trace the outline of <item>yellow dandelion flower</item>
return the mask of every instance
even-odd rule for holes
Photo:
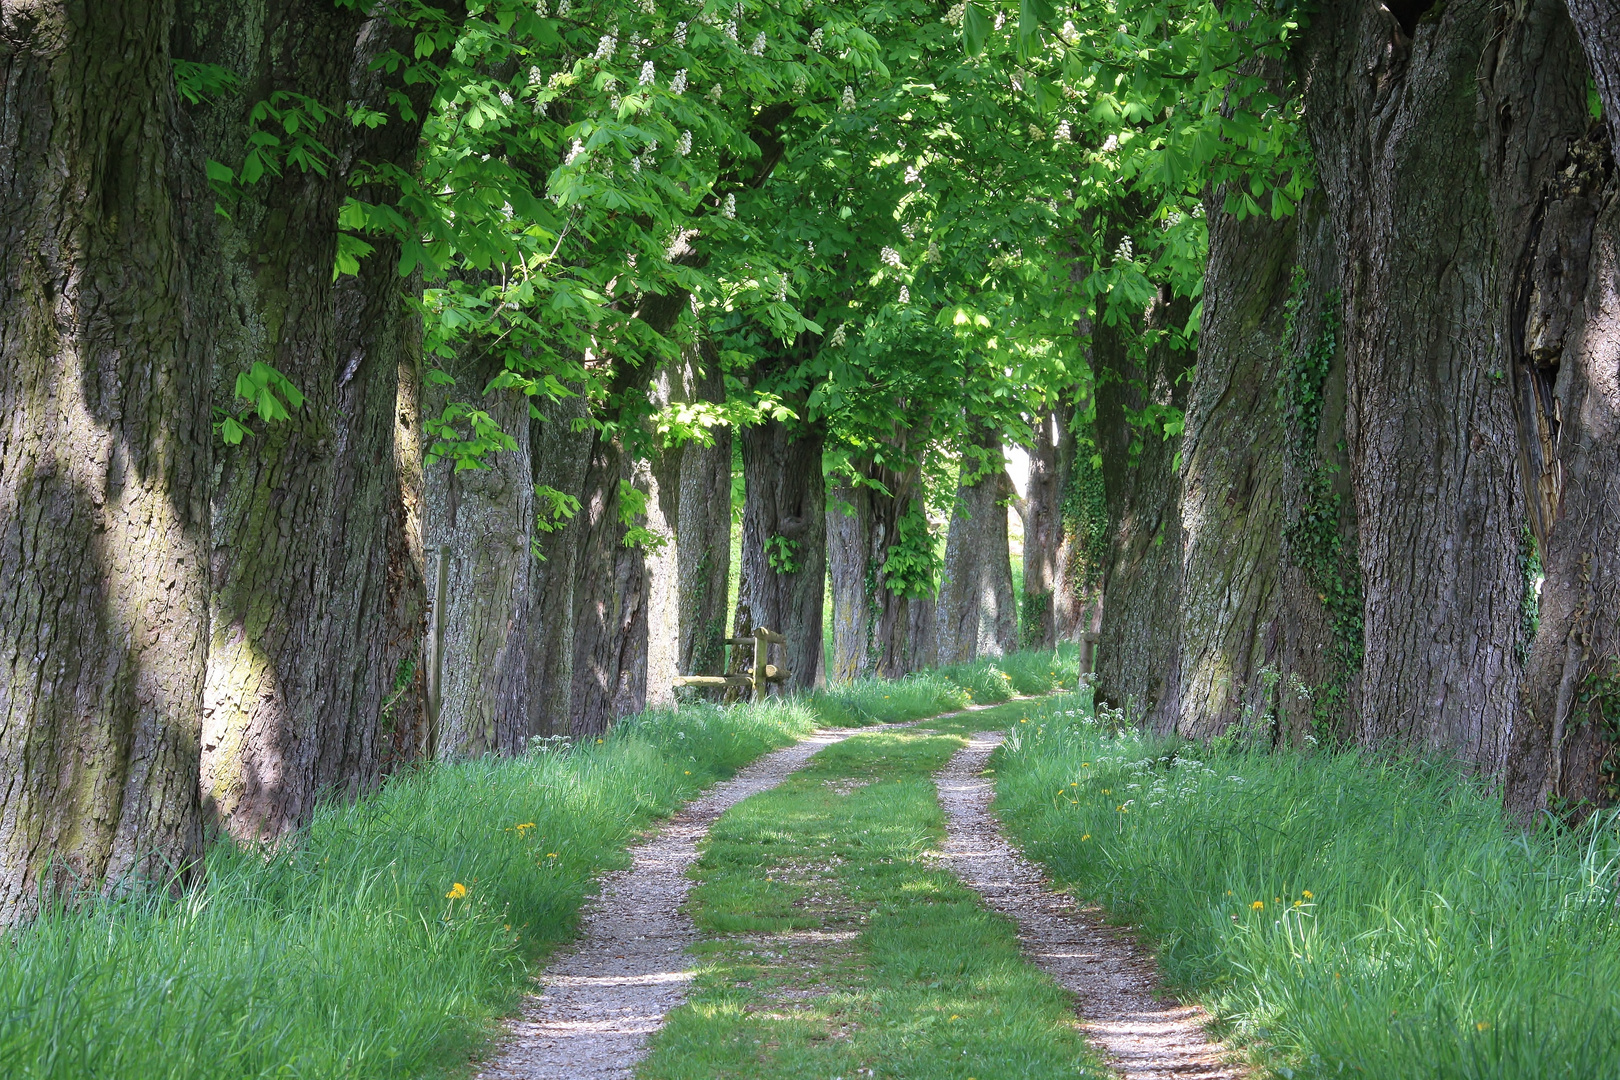
[[[559,853],[554,852],[550,852],[552,853],[547,853],[547,858],[557,858]]]
[[[1302,890],[1302,895],[1306,900],[1310,900],[1314,899],[1314,894],[1309,890]]]
[[[1488,1029],[1491,1025],[1487,1022],[1482,1021],[1475,1024],[1476,1030],[1482,1032]]]
[[[599,744],[603,743],[605,741],[601,738],[599,738],[594,741]]]
[[[1251,903],[1250,908],[1253,910],[1261,910],[1264,906],[1264,900],[1257,900]]]
[[[1303,901],[1299,900],[1295,900],[1292,905],[1295,909],[1303,905]]]
[[[467,888],[461,882],[455,882],[450,891],[445,894],[446,899],[454,900],[461,899],[467,896]]]
[[[690,770],[686,770],[685,769],[684,774],[689,776],[691,774]]]
[[[1081,841],[1083,842],[1087,841],[1091,838],[1091,834],[1087,833],[1082,836]]]
[[[1124,813],[1128,812],[1128,808],[1123,804],[1117,807],[1117,812]]]
[[[1274,897],[1274,903],[1281,903],[1280,897]]]

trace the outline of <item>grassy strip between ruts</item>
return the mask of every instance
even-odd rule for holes
[[[1082,1040],[1066,993],[1021,958],[1013,925],[991,912],[930,854],[943,837],[943,821],[931,777],[964,743],[953,733],[1012,725],[1035,704],[1021,702],[931,723],[926,731],[863,734],[820,752],[810,765],[776,788],[735,806],[714,825],[700,860],[690,909],[707,938],[698,949],[703,964],[690,1002],[672,1014],[638,1075],[649,1080],[827,1080],[881,1077],[938,1080],[1022,1080],[1107,1076]]]
[[[962,672],[959,682],[935,672],[895,682],[871,680],[806,698],[727,708],[699,705],[645,713],[621,723],[603,740],[514,758],[427,767],[393,778],[371,798],[323,808],[303,835],[268,854],[218,843],[208,857],[206,881],[178,900],[146,897],[53,911],[6,937],[0,963],[0,1076],[75,1080],[89,1076],[149,1080],[462,1076],[491,1033],[493,1020],[516,1005],[531,962],[572,932],[578,907],[598,872],[624,863],[624,849],[644,828],[716,779],[822,725],[902,721],[961,707],[973,692],[1041,691],[1075,679],[1073,655],[1032,654],[1007,659],[1007,677],[984,663]]]
[[[1193,990],[1276,1075],[1587,1080],[1620,1077],[1620,920],[1617,916],[1620,822],[1611,811],[1574,830],[1523,832],[1507,823],[1490,789],[1446,766],[1381,760],[1352,752],[1254,752],[1153,738],[1094,718],[1086,693],[1052,699],[1017,730],[996,758],[999,812],[1022,843],[1055,877],[1141,929],[1157,946],[1168,979]]]

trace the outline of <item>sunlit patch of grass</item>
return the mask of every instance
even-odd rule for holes
[[[1375,759],[1359,753],[1217,753],[1206,747],[1127,732],[1117,735],[1092,722],[1088,701],[1077,695],[1043,704],[997,756],[998,808],[1028,851],[1065,882],[1156,941],[1167,977],[1197,993],[1278,1074],[1458,1078],[1576,1078],[1620,1076],[1620,820],[1598,814],[1579,830],[1523,832],[1507,822],[1491,789],[1446,765]]]
[[[801,1080],[806,1077],[916,1077],[988,1080],[1105,1076],[1077,1032],[1066,994],[1022,960],[1012,925],[986,908],[931,856],[944,832],[931,777],[963,743],[953,734],[884,733],[858,736],[820,752],[809,767],[777,788],[736,806],[716,824],[702,854],[691,904],[696,921],[711,937],[699,947],[705,963],[690,1004],[673,1015],[638,1074],[648,1080]],[[808,966],[787,934],[735,936],[728,930],[756,912],[742,909],[763,880],[768,911],[795,910],[795,926],[809,916],[827,933],[858,932],[846,947],[826,949]],[[1026,702],[940,721],[961,732],[1000,726],[1032,704]],[[806,867],[817,875],[808,891],[796,885]],[[873,781],[842,794],[837,784],[854,779]]]

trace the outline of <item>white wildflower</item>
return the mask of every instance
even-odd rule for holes
[[[610,112],[617,114],[620,108],[622,101],[622,96],[616,93],[609,98],[609,106]]]
[[[678,71],[672,80],[669,88],[671,93],[677,96],[683,94],[688,85],[687,70],[683,68]]]
[[[832,347],[839,347],[844,345],[846,340],[846,324],[840,323],[835,329],[828,339],[827,344]]]
[[[818,52],[822,49],[824,41],[824,28],[817,28],[810,37],[808,43],[808,48],[812,51]]]
[[[750,51],[751,55],[758,57],[764,55],[767,38],[765,33],[761,31],[756,36],[752,44]]]
[[[841,108],[846,111],[855,109],[856,103],[856,97],[852,86],[846,85],[843,91],[841,99]]]
[[[1072,140],[1072,130],[1069,121],[1065,120],[1058,124],[1055,134],[1055,140],[1061,142],[1068,142]]]
[[[1004,24],[1005,18],[1005,13],[998,11],[994,24],[994,29],[998,31],[1001,29]]]
[[[676,146],[677,152],[679,156],[686,156],[691,152],[692,144],[692,133],[688,130],[684,130],[678,140]]]
[[[528,71],[527,78],[527,85],[531,88],[537,88],[544,82],[545,78],[539,67],[531,66]]]
[[[604,34],[600,39],[593,60],[597,62],[604,62],[611,59],[617,48],[617,38],[611,34]]]
[[[653,61],[649,60],[642,64],[638,81],[639,85],[648,85],[653,83],[655,79],[655,66]]]
[[[685,47],[687,39],[688,27],[688,22],[681,22],[677,26],[674,32],[673,39],[673,44],[677,47]]]
[[[885,246],[881,249],[880,256],[880,260],[885,264],[897,269],[903,269],[903,262],[898,252],[892,246]]]
[[[1183,214],[1178,210],[1174,210],[1166,215],[1164,228],[1168,229],[1175,228],[1181,224],[1183,220]]]
[[[722,207],[722,216],[729,220],[735,219],[736,215],[736,203],[735,194],[728,192]]]

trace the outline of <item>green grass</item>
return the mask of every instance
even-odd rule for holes
[[[487,1041],[493,1019],[515,1006],[530,963],[572,933],[579,905],[598,872],[623,863],[623,850],[655,818],[669,813],[704,785],[822,725],[912,719],[958,705],[962,692],[936,678],[909,684],[860,683],[823,697],[728,708],[697,704],[627,719],[602,742],[520,758],[424,768],[392,779],[372,798],[322,809],[302,836],[268,857],[220,843],[208,855],[206,882],[181,900],[138,898],[47,914],[7,938],[0,965],[0,1076],[39,1078],[421,1077],[459,1074]],[[446,899],[458,882],[467,897]]]
[[[1157,946],[1168,979],[1196,991],[1238,1039],[1279,1075],[1548,1080],[1620,1076],[1620,922],[1617,918],[1620,822],[1607,814],[1576,830],[1525,833],[1507,825],[1496,797],[1481,784],[1439,764],[1377,760],[1355,753],[1236,753],[1109,729],[1094,721],[1084,694],[1053,700],[1029,725],[1020,725],[997,760],[998,809],[1027,848],[1060,880],[1139,928]]]
[[[929,855],[943,837],[943,823],[930,776],[964,743],[952,734],[873,733],[830,747],[779,787],[739,804],[716,822],[700,860],[690,910],[708,938],[699,948],[703,964],[690,1003],[673,1013],[638,1074],[646,1080],[801,1080],[805,1078],[907,1077],[931,1080],[1031,1080],[1103,1076],[1074,1025],[1069,1000],[1050,980],[1022,960],[1012,924],[992,913]],[[1034,707],[1027,701],[936,723],[931,728],[950,733],[1004,726]]]

